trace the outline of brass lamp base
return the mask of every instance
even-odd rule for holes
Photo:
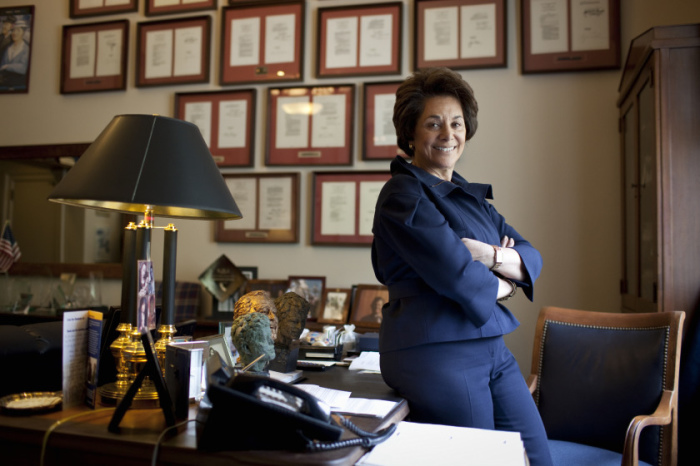
[[[98,401],[101,405],[110,407],[117,406],[124,396],[127,390],[122,390],[116,386],[116,382],[104,385],[98,389]],[[156,390],[139,390],[133,399],[130,407],[136,409],[150,409],[159,408],[159,398]]]

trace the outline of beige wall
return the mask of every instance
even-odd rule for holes
[[[519,72],[519,1],[507,0],[508,68],[462,71],[475,90],[481,108],[479,129],[456,168],[469,180],[493,183],[497,207],[522,234],[539,248],[544,258],[544,270],[537,284],[534,304],[519,296],[511,302],[512,309],[523,325],[507,339],[524,372],[528,371],[536,315],[540,306],[555,305],[617,312],[620,302],[618,291],[621,266],[620,167],[616,101],[620,70],[612,71],[523,75]],[[139,14],[126,15],[131,21],[128,87],[126,91],[63,96],[59,94],[60,42],[62,25],[95,22],[102,18],[73,21],[68,16],[68,0],[33,0],[36,9],[29,95],[0,95],[0,145],[88,142],[94,139],[115,114],[127,113],[157,113],[172,116],[174,92],[217,90],[220,19],[215,14],[211,84],[138,89],[134,87],[134,59],[136,22],[148,19]],[[310,168],[302,168],[301,244],[291,245],[216,244],[213,240],[213,227],[209,222],[179,221],[178,279],[193,280],[220,254],[225,254],[239,266],[258,266],[260,278],[285,278],[289,275],[324,275],[328,286],[339,287],[375,282],[367,248],[313,247],[309,245]],[[626,56],[629,40],[655,25],[700,22],[700,3],[696,0],[621,0],[622,58]],[[305,83],[386,81],[396,79],[393,75],[362,79],[315,80],[314,76],[316,8],[361,3],[337,0],[307,0]],[[403,75],[409,74],[412,61],[413,0],[404,0]],[[264,86],[259,86],[255,171],[273,171],[262,164],[265,141]],[[387,169],[387,162],[355,162],[354,169]],[[153,258],[158,276],[162,236],[155,234]],[[115,302],[119,299],[118,284],[111,284],[106,294]],[[356,128],[356,158],[361,136]],[[0,0],[0,5],[18,4],[13,0]]]

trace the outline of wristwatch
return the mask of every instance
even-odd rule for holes
[[[494,265],[489,269],[491,270],[495,270],[499,268],[502,264],[503,260],[503,252],[502,248],[497,246],[493,246],[494,248]]]

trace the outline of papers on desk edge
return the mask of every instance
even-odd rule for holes
[[[361,458],[357,465],[370,466],[399,466],[432,464],[470,466],[523,466],[525,462],[524,447],[519,433],[471,428],[429,424],[422,424],[403,421],[398,424],[396,432],[384,442],[376,446]]]
[[[392,401],[360,398],[350,398],[351,392],[326,388],[311,384],[297,384],[295,386],[311,394],[331,407],[332,412],[357,416],[386,417],[397,403]]]

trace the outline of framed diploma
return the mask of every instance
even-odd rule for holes
[[[327,245],[360,246],[371,245],[373,238],[372,229],[375,207],[381,189],[391,176],[389,172],[377,171],[357,171],[339,172],[313,172],[312,219],[312,245]]]
[[[385,82],[367,83],[364,87],[364,144],[362,156],[363,160],[391,160],[397,155],[404,155],[403,151],[398,148],[396,133],[393,123],[393,109],[396,98],[396,92],[402,81]]]
[[[172,14],[205,10],[212,10],[217,8],[216,0],[145,0],[145,13],[147,16],[151,16],[167,14]]]
[[[217,221],[215,237],[216,242],[285,243],[297,243],[299,239],[299,203],[300,177],[299,173],[268,173],[260,174],[249,173],[245,174],[223,174],[224,178],[244,218],[236,220]]]
[[[458,69],[506,67],[507,63],[506,18],[506,0],[416,0],[414,17],[415,25],[414,45],[416,70],[437,66],[442,66]]]
[[[74,19],[83,17],[125,13],[138,11],[138,0],[70,0],[70,7],[69,16]]]
[[[268,88],[268,98],[267,127],[269,131],[265,163],[269,166],[280,165],[352,165],[352,129],[354,118],[354,104],[355,84],[313,87]]]
[[[278,2],[258,1],[222,8],[220,72],[220,84],[232,84],[295,81],[303,80],[303,61],[305,2],[301,0],[288,0]]]
[[[140,87],[209,82],[211,23],[211,16],[200,16],[190,18],[148,22],[137,23],[138,56],[137,54],[136,86]]]
[[[355,76],[385,74],[399,74],[401,70],[402,2],[381,4],[367,4],[359,6],[343,6],[318,9],[318,25],[317,74],[318,78],[345,76]]]
[[[616,69],[620,67],[620,0],[521,0],[522,40],[522,73],[531,73],[587,70],[600,69]]]
[[[129,34],[129,20],[124,20],[100,23],[63,26],[61,73],[60,91],[62,94],[118,90],[124,90],[126,86],[127,55]]]
[[[199,128],[217,165],[221,167],[253,167],[254,141],[254,131],[253,124],[255,120],[256,94],[256,89],[237,89],[228,91],[185,93],[175,93],[175,117],[196,124]]]

